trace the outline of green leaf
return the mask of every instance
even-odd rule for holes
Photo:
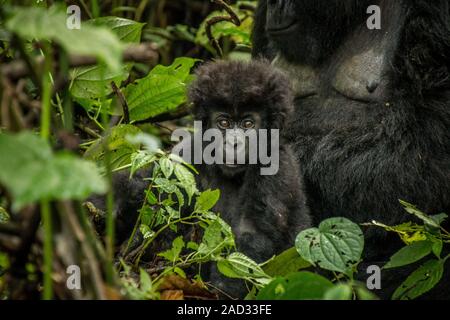
[[[326,291],[324,295],[324,300],[331,300],[335,301],[346,300],[352,300],[353,294],[353,289],[350,285],[346,284],[339,284],[335,286]]]
[[[371,301],[374,300],[378,300],[380,299],[365,287],[361,285],[357,285],[355,289],[358,300],[367,300]]]
[[[136,152],[132,154],[130,158],[131,162],[130,176],[132,177],[139,170],[151,164],[158,159],[157,158],[154,154],[147,153],[149,152],[139,150],[139,151]]]
[[[106,28],[96,27],[83,23],[80,30],[72,30],[67,28],[66,23],[67,16],[62,6],[53,6],[48,9],[33,7],[17,7],[12,11],[12,15],[6,24],[7,28],[25,39],[53,40],[57,42],[68,52],[72,54],[87,55],[93,55],[105,63],[114,71],[119,71],[122,66],[122,54],[124,47],[116,35]]]
[[[193,209],[197,212],[205,212],[210,210],[215,206],[218,201],[220,197],[220,190],[216,190],[212,191],[210,190],[206,190],[199,195],[196,200],[195,209]]]
[[[105,139],[108,143],[108,147],[111,154],[111,159],[112,169],[120,168],[125,165],[130,164],[132,155],[140,148],[129,141],[128,137],[140,134],[141,130],[135,126],[129,125],[119,125],[112,128],[108,135],[98,140],[85,152],[84,157],[91,160],[95,161],[100,164],[103,164],[105,152],[104,151]]]
[[[194,176],[184,165],[177,163],[175,163],[174,168],[174,173],[180,183],[181,187],[186,191],[188,198],[189,205],[191,202],[191,200],[193,196],[198,190],[196,186],[196,181]]]
[[[428,225],[432,227],[439,228],[440,226],[436,221],[436,220],[422,212],[415,206],[405,201],[400,200],[400,202],[404,207],[407,212],[415,216],[423,221]]]
[[[207,254],[215,250],[220,250],[220,246],[223,242],[224,238],[222,234],[222,226],[217,219],[211,223],[206,229],[203,236],[202,242],[198,249],[199,254]]]
[[[188,58],[177,58],[171,66],[166,67],[162,66],[158,66],[153,69],[147,77],[136,81],[136,83],[128,85],[125,91],[125,95],[129,106],[130,114],[130,120],[135,121],[144,120],[158,115],[164,113],[172,111],[182,104],[186,102],[186,86],[193,79],[189,75],[190,70],[197,60]]]
[[[305,269],[311,266],[311,264],[302,258],[299,254],[295,248],[291,248],[282,253],[269,261],[263,268],[265,272],[269,275],[273,277],[278,276],[285,276],[291,273],[297,272],[302,269]]]
[[[0,154],[7,155],[0,157],[0,181],[11,193],[14,199],[13,209],[17,210],[43,199],[54,200],[83,200],[93,193],[101,194],[107,191],[106,181],[101,177],[95,164],[78,158],[70,154],[62,153],[53,155],[49,145],[41,138],[29,132],[23,132],[16,135],[0,134]]]
[[[411,264],[420,260],[430,254],[432,250],[433,243],[429,241],[418,241],[420,242],[415,242],[401,249],[391,257],[389,262],[384,266],[384,269],[395,268],[405,266]]]
[[[444,260],[429,260],[423,265],[418,269],[412,273],[394,293],[392,299],[395,300],[412,300],[422,295],[430,290],[437,285],[442,278],[444,270]]]
[[[172,163],[169,159],[165,158],[162,158],[159,162],[161,170],[163,174],[166,178],[170,178],[174,170],[174,167]]]
[[[87,21],[87,24],[90,25],[100,27],[105,27],[111,30],[117,35],[119,39],[126,43],[140,43],[142,30],[146,23],[140,23],[133,20],[112,16],[107,17],[102,17],[94,19]]]
[[[185,243],[182,236],[179,236],[174,240],[172,244],[172,248],[164,252],[158,254],[158,256],[164,257],[167,260],[173,263],[177,261],[182,250],[185,246]]]
[[[5,223],[9,221],[10,220],[10,216],[6,210],[4,208],[0,207],[0,223]]]
[[[277,278],[261,290],[257,296],[257,300],[321,300],[329,289],[333,288],[333,283],[327,279],[319,275],[309,272],[300,272],[291,274],[284,278],[283,277]]]
[[[364,245],[363,233],[358,225],[345,218],[332,218],[324,221],[316,228],[309,229],[304,231],[299,234],[296,240],[296,249],[305,260],[324,269],[340,272],[350,276],[353,273],[355,265],[360,261]]]
[[[143,236],[144,239],[149,239],[149,238],[153,237],[154,233],[150,228],[149,226],[145,224],[141,224],[139,228],[140,231]]]
[[[92,99],[99,98],[112,92],[111,82],[115,82],[118,87],[123,80],[128,79],[132,64],[127,64],[118,72],[113,72],[109,69],[98,66],[93,66],[74,69],[72,72],[72,82],[70,88],[71,94],[78,98]],[[140,43],[142,29],[144,24],[130,20],[117,17],[102,17],[87,21],[87,25],[107,28],[114,32],[123,43]]]
[[[250,279],[260,284],[266,285],[273,279],[264,272],[262,268],[254,261],[248,257],[241,253],[234,252],[225,259],[219,260],[217,263],[218,270],[224,275],[229,278],[244,279]]]
[[[433,255],[434,253],[437,258],[440,258],[442,253],[443,247],[443,241],[441,240],[435,240],[435,242],[433,242],[432,249]]]
[[[142,291],[147,292],[151,291],[153,287],[152,281],[150,276],[144,269],[140,268],[140,287]]]
[[[154,182],[158,188],[159,188],[164,192],[170,194],[176,192],[176,188],[177,188],[173,181],[163,178],[158,178],[154,179]]]

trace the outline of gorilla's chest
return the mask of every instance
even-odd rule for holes
[[[317,66],[288,62],[280,55],[273,61],[274,65],[284,70],[292,80],[298,104],[313,105],[316,111],[331,109],[333,114],[338,110],[349,111],[349,105],[354,107],[355,111],[367,105],[376,103],[382,105],[389,102],[389,88],[392,81],[390,74],[395,53],[398,43],[398,33],[394,26],[388,26],[382,30],[369,30],[364,26],[357,30],[349,38],[345,40],[335,52],[331,53],[323,63]]]

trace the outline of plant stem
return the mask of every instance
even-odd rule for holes
[[[43,258],[44,258],[43,281],[43,300],[49,300],[53,298],[52,277],[53,246],[52,239],[52,225],[51,218],[50,201],[46,199],[41,201],[41,217],[44,229],[44,244],[43,249],[44,253]],[[51,47],[49,43],[44,44],[45,61],[42,85],[42,97],[41,128],[41,137],[46,140],[49,140],[50,135],[51,115],[51,96],[52,88],[50,71],[51,73]]]
[[[44,232],[44,252],[43,257],[44,257],[43,280],[43,294],[42,298],[45,300],[49,300],[53,299],[52,276],[53,249],[52,240],[52,228],[51,217],[50,202],[47,200],[41,200],[41,218],[43,222]]]

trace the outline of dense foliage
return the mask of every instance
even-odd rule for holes
[[[355,276],[364,250],[364,238],[360,226],[344,218],[335,218],[324,221],[318,227],[301,232],[293,248],[262,264],[258,264],[236,250],[232,230],[212,209],[221,195],[217,190],[198,190],[195,184],[196,169],[169,153],[169,135],[176,127],[190,127],[185,87],[193,80],[192,72],[197,63],[219,57],[230,59],[250,59],[252,17],[257,1],[239,1],[229,5],[222,1],[147,1],[72,1],[80,6],[82,22],[80,30],[71,30],[66,25],[74,16],[66,10],[71,1],[30,1],[0,1],[0,76],[0,297],[6,299],[31,298],[52,298],[69,299],[92,298],[172,299],[189,298],[214,299],[209,286],[202,281],[199,271],[202,264],[213,262],[224,276],[246,280],[250,290],[248,299],[377,299]],[[440,226],[446,215],[428,216],[407,203],[403,203],[406,210],[418,219],[398,226],[387,226],[374,221],[370,224],[398,234],[406,244],[383,268],[399,268],[423,260],[422,266],[410,275],[394,294],[393,299],[414,299],[433,288],[441,279],[447,257],[442,255],[450,240],[450,234]],[[115,244],[114,195],[110,187],[113,173],[129,170],[132,177],[139,169],[153,167],[149,186],[133,232],[122,246]],[[158,239],[168,233],[175,235],[186,225],[197,225],[202,231],[202,237],[196,241],[187,241],[181,236],[175,236],[170,248],[155,248]],[[70,290],[66,283],[73,265],[82,269],[82,290]],[[94,194],[107,194],[108,209],[104,213],[85,199]],[[159,258],[155,263],[142,263],[142,258],[150,247]],[[104,236],[97,234],[95,219],[105,219]],[[331,272],[329,278],[312,272],[312,265]],[[136,233],[142,234],[144,240],[136,245]],[[182,210],[188,204],[189,212]]]

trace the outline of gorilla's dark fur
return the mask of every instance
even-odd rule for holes
[[[288,139],[294,144],[303,172],[313,218],[316,224],[329,216],[345,216],[356,222],[366,222],[377,220],[390,225],[401,223],[412,219],[399,205],[399,199],[413,203],[428,214],[450,213],[450,5],[448,0],[315,0],[260,0],[254,31],[254,56],[273,59],[275,64],[287,71],[295,84],[296,108],[287,133]],[[400,242],[377,230],[369,229],[366,236],[366,258],[370,261],[383,261],[398,248]],[[366,24],[368,5],[378,5],[381,9],[381,30],[369,30]],[[434,291],[441,293],[441,297],[450,298],[449,284]]]

